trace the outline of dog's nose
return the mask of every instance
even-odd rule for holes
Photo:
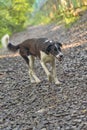
[[[61,61],[63,58],[63,54],[62,53],[58,53],[60,54],[56,55],[56,59],[57,58]]]
[[[58,55],[61,57],[59,58],[63,58],[63,54]]]

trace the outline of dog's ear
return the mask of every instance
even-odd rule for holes
[[[51,50],[52,44],[51,44],[46,48],[46,52],[48,55]]]
[[[55,43],[60,46],[61,47],[62,47],[62,43],[58,42]]]

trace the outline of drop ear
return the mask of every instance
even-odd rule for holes
[[[62,43],[59,43],[60,47],[62,47]]]
[[[52,44],[51,44],[46,48],[46,52],[48,55],[51,50]]]
[[[60,46],[61,47],[62,47],[62,43],[58,42],[55,43]]]

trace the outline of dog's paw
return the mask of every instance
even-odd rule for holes
[[[34,84],[37,82],[35,80],[31,80],[31,83]]]
[[[62,83],[60,81],[56,81],[55,84],[56,85],[61,85]]]
[[[42,83],[41,82],[41,80],[39,78],[37,81],[36,79],[36,84]]]
[[[41,83],[41,80],[36,80],[38,81],[32,80],[31,83],[33,84],[37,84]]]

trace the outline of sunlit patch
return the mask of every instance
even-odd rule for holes
[[[20,55],[17,53],[15,54],[6,54],[0,55],[0,58],[11,57],[16,57]]]
[[[51,43],[52,43],[52,40],[48,41]]]
[[[47,40],[49,39],[45,40],[45,43],[48,42],[52,43],[52,40]]]
[[[79,46],[84,45],[82,44],[86,44],[87,41],[83,41],[81,42],[80,40],[80,42],[68,44],[69,45],[63,45],[63,49],[73,48]]]
[[[46,42],[45,43],[49,41],[48,39],[44,41]]]
[[[52,31],[54,31],[60,28],[60,26],[56,26],[52,28]]]

